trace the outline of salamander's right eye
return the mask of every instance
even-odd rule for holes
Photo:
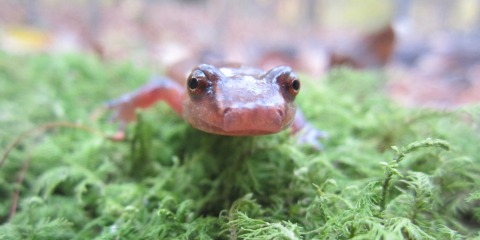
[[[209,81],[207,77],[204,72],[198,69],[197,69],[192,72],[188,78],[187,83],[187,87],[189,95],[193,98],[198,98],[206,92],[205,90],[207,89],[209,85]]]
[[[188,86],[191,90],[195,90],[198,86],[199,84],[197,78],[193,77],[191,77],[188,81]]]

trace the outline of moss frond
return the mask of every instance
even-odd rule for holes
[[[289,239],[294,240],[301,239],[301,232],[302,228],[290,222],[286,221],[275,223],[270,223],[262,220],[249,218],[246,213],[238,212],[235,215],[235,219],[229,222],[236,230],[236,236],[232,236],[233,239],[238,239],[236,238],[253,240],[268,239]]]

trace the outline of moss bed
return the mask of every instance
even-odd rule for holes
[[[461,239],[478,236],[480,228],[480,164],[479,107],[470,106],[451,112],[405,108],[389,100],[383,90],[387,78],[380,73],[335,69],[323,80],[310,78],[301,74],[302,86],[297,102],[313,125],[329,132],[330,138],[322,141],[325,148],[321,153],[308,146],[297,146],[287,132],[268,136],[246,137],[229,137],[213,135],[193,129],[162,102],[152,109],[140,112],[139,122],[128,127],[126,142],[112,142],[88,131],[67,127],[48,128],[28,136],[13,149],[0,170],[0,239]],[[146,82],[154,70],[127,63],[103,62],[89,54],[16,56],[0,52],[0,144],[3,154],[9,145],[27,131],[49,122],[69,122],[88,126],[112,134],[117,126],[108,122],[108,113],[95,121],[90,121],[90,114],[104,102],[132,90]],[[15,214],[11,219],[12,205],[17,203]]]

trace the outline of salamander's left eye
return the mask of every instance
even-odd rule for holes
[[[280,66],[273,69],[266,73],[265,79],[274,82],[276,82],[281,89],[282,94],[287,100],[293,101],[298,93],[301,85],[298,76],[294,73],[290,67],[286,66]]]
[[[292,81],[292,88],[293,90],[298,92],[300,88],[300,83],[298,79],[294,79],[296,80]]]
[[[300,89],[300,83],[299,79],[295,76],[291,76],[286,82],[285,85],[285,89],[290,93],[292,97],[295,97],[298,93]]]

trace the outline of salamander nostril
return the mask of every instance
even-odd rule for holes
[[[232,110],[230,109],[232,108],[228,107],[224,110],[223,114],[224,116]]]
[[[281,109],[277,109],[278,115],[281,117],[279,118],[283,118],[284,114],[282,110]]]

